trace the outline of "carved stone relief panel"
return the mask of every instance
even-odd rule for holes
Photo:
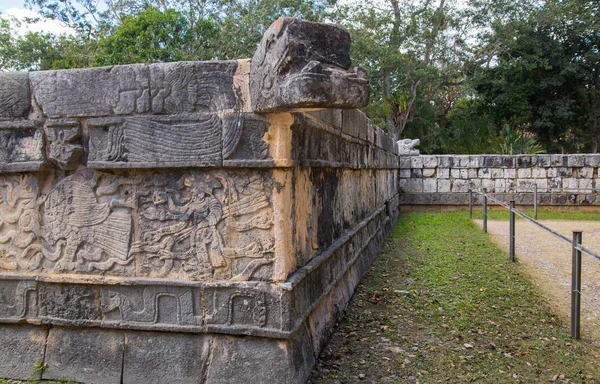
[[[41,284],[39,288],[40,306],[40,316],[46,318],[50,318],[62,320],[68,320],[75,324],[80,324],[101,319],[100,296],[100,287],[74,284]]]
[[[202,311],[200,307],[201,302],[199,289],[191,287],[163,286],[137,286],[133,287],[120,286],[116,287],[103,287],[101,303],[104,324],[112,323],[131,325],[170,324],[185,326],[202,326]]]
[[[273,296],[273,292],[260,290],[255,288],[231,287],[221,287],[206,290],[206,324],[210,325],[264,328],[273,328],[282,329],[281,302],[277,297]]]
[[[131,241],[132,221],[132,213],[135,203],[133,187],[139,182],[139,178],[119,177],[108,174],[100,174],[90,170],[84,170],[61,180],[42,196],[40,200],[42,212],[41,233],[42,239],[41,256],[39,268],[56,271],[101,272],[110,271],[124,273],[133,273],[132,259],[129,249]]]
[[[39,190],[38,179],[35,174],[0,175],[0,270],[8,270],[35,269],[39,266],[40,258],[39,252],[41,248],[39,243],[40,227],[39,200]]]
[[[270,127],[268,120],[265,116],[249,113],[230,113],[223,116],[223,156],[224,164],[229,165],[244,165],[255,166],[270,158],[269,149],[269,144],[265,137]]]
[[[144,113],[149,111],[149,73],[148,66],[142,64],[84,69],[30,72],[29,76],[34,92],[34,97],[41,107],[45,115],[51,118],[65,117],[106,116],[114,114],[119,115],[135,113]]]
[[[136,255],[137,275],[175,277],[195,280],[216,279],[248,280],[270,280],[274,255],[274,241],[272,232],[273,218],[269,197],[271,189],[270,182],[265,174],[256,173],[214,171],[182,173],[168,177],[157,175],[146,178],[138,190],[138,209],[140,218],[131,252]]]
[[[140,168],[174,166],[172,167],[214,165],[221,165],[221,149],[222,123],[220,117],[215,113],[205,114],[188,114],[169,116],[137,116],[118,118],[100,118],[88,120],[89,133],[90,137],[88,166],[95,168],[113,168],[117,167]]]
[[[30,91],[29,87],[28,74],[24,72],[0,72],[0,120],[8,119],[25,118],[29,110],[30,102]]]
[[[75,170],[82,162],[84,153],[84,149],[80,139],[82,135],[80,122],[76,120],[48,120],[46,123],[46,131],[48,146],[48,156],[51,163],[59,169],[66,170]]]
[[[217,171],[193,171],[164,173],[140,172],[133,174],[126,172],[107,173],[87,169],[73,174],[40,191],[36,175],[13,175],[0,177],[0,271],[44,271],[112,274],[147,277],[165,277],[192,280],[271,280],[274,257],[273,216],[270,198],[272,186],[268,172]]]
[[[199,112],[206,112],[231,109],[235,108],[236,102],[233,84],[233,76],[237,67],[237,61],[212,61],[208,62],[190,62],[160,63],[150,65],[151,101],[151,108],[153,113],[162,114],[169,114]]]
[[[281,293],[277,288],[261,283],[227,283],[220,285],[205,286],[201,283],[180,285],[172,281],[167,284],[148,283],[144,280],[130,281],[124,285],[79,284],[67,283],[21,279],[22,275],[13,275],[8,278],[0,279],[0,323],[17,323],[28,322],[49,324],[151,330],[166,330],[190,332],[217,332],[266,335],[289,331],[289,325],[284,324],[285,309]]]
[[[38,170],[44,161],[43,144],[43,132],[33,121],[23,120],[0,122],[0,153],[0,171],[21,171]]]
[[[37,306],[37,289],[36,282],[32,280],[0,280],[0,319],[20,320],[28,318],[34,318],[38,315]]]

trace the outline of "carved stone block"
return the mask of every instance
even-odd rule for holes
[[[141,286],[125,286],[103,287],[102,294],[102,303],[101,308],[104,325],[122,326],[126,328],[140,326],[148,328],[157,325],[167,325],[195,327],[199,329],[202,324],[202,316],[200,292],[197,288],[190,287],[166,286],[159,285]]]
[[[243,114],[239,113],[226,114],[223,118],[223,153],[224,165],[235,166],[268,166],[272,165],[272,161],[270,161],[269,146],[266,136],[270,126],[267,118],[256,114],[247,113]]]
[[[122,368],[122,360],[124,341],[123,332],[109,330],[52,327],[48,337],[44,362],[49,368],[43,372],[43,380],[60,380],[64,378],[75,381],[89,383],[120,383]]]
[[[0,377],[18,380],[41,380],[41,373],[35,370],[36,365],[44,361],[44,351],[47,334],[47,329],[28,325],[15,325],[1,324],[0,329]]]
[[[206,325],[210,329],[211,325],[235,328],[282,329],[282,310],[280,298],[273,292],[266,289],[254,288],[246,288],[233,286],[207,289],[205,298],[207,306],[206,321]]]
[[[40,216],[38,208],[39,188],[38,178],[33,174],[14,174],[10,175],[0,175],[0,270],[24,270],[37,268],[39,264],[39,244]]]
[[[211,279],[256,280],[271,280],[274,257],[273,216],[270,200],[271,186],[268,176],[257,172],[194,172],[188,173],[172,174],[170,178],[158,177],[146,178],[137,189],[137,211],[141,218],[131,251],[136,259],[137,274],[142,276],[171,277],[199,280]]]
[[[0,319],[3,321],[18,322],[27,319],[36,318],[38,314],[38,291],[36,282],[33,280],[10,280],[2,279],[0,282]]]
[[[215,113],[207,114],[192,114],[161,116],[138,116],[89,119],[88,123],[90,139],[88,165],[92,168],[134,168],[179,167],[221,165],[222,159],[221,150],[222,122],[220,117]]]
[[[400,156],[417,156],[421,153],[416,147],[420,145],[420,139],[403,139],[397,141],[397,146]]]
[[[92,324],[101,319],[102,315],[99,304],[101,292],[98,286],[93,286],[73,284],[41,284],[39,293],[40,299],[40,314],[42,318],[47,320],[52,319],[66,321],[71,325],[76,324],[85,325]]]
[[[28,74],[24,72],[0,72],[0,120],[23,118],[27,117],[31,101],[30,98],[30,92]]]
[[[128,332],[126,336],[127,340],[124,352],[124,358],[123,383],[132,384],[195,384],[201,382],[201,378],[206,377],[211,357],[212,336],[170,333],[142,332]]]
[[[144,113],[149,111],[150,98],[149,85],[149,73],[148,66],[140,64],[120,66],[69,70],[31,72],[30,76],[35,98],[46,116],[51,118],[120,115],[135,113]]]
[[[193,280],[222,279],[243,280],[272,280],[274,255],[273,212],[270,199],[272,183],[268,172],[218,171],[181,172],[164,175],[143,172],[136,175],[102,173],[88,169],[72,174],[40,193],[37,176],[29,175],[13,175],[0,177],[0,224],[0,270],[17,271],[21,270],[93,273],[178,278]]]
[[[359,108],[367,105],[369,98],[369,87],[366,71],[362,69],[350,70],[350,37],[348,31],[341,26],[309,22],[295,18],[283,17],[274,22],[266,32],[252,60],[250,78],[251,102],[254,112],[285,111],[301,108]]]
[[[102,272],[125,273],[133,271],[131,255],[129,251],[131,241],[132,221],[132,205],[135,199],[132,187],[139,180],[125,177],[118,178],[112,175],[101,175],[89,169],[74,174],[60,181],[50,188],[39,202],[41,206],[40,243],[37,247],[36,265],[30,265],[29,268],[63,272],[73,271],[84,272]]]
[[[84,153],[84,149],[81,143],[81,125],[79,121],[75,120],[48,120],[46,124],[47,139],[48,145],[49,161],[56,167],[63,170],[75,170],[82,162]]]
[[[207,62],[182,62],[153,64],[149,66],[150,72],[151,102],[151,109],[153,113],[162,114],[168,114],[204,112],[233,109],[236,105],[235,93],[233,83],[233,77],[238,64],[237,61],[211,61]]]
[[[0,153],[0,172],[4,172],[9,171],[14,172],[39,170],[44,161],[43,142],[43,134],[41,129],[32,121],[24,120],[14,121],[0,122]]]

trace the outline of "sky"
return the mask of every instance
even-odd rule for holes
[[[33,17],[38,17],[39,15],[33,11],[26,9],[23,0],[0,0],[0,11],[2,14],[0,17],[13,16],[17,19],[21,20],[26,17],[32,18]],[[14,28],[18,34],[24,34],[29,31],[32,32],[38,32],[59,34],[64,33],[69,33],[69,29],[59,22],[51,20],[42,20],[35,24],[26,27],[22,26],[21,27],[15,26]]]

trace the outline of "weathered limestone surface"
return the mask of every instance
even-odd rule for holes
[[[248,60],[157,64],[0,75],[0,139],[4,142],[0,163],[0,377],[58,379],[95,383],[161,383],[304,382],[331,330],[398,215],[398,154],[395,142],[357,110],[337,108],[362,106],[368,99],[365,76],[349,71],[349,36],[342,28],[283,18],[270,29],[279,33],[264,53],[268,63],[287,62],[288,73],[253,65]],[[281,92],[260,101],[274,104],[255,105],[253,82],[257,70],[269,77]]]
[[[366,71],[361,68],[350,70],[351,63],[349,54],[350,36],[347,30],[340,26],[316,23],[290,18],[280,18],[266,32],[252,60],[250,83],[252,106],[255,111],[286,111],[298,108],[359,108],[369,103],[369,88]]]
[[[437,155],[400,158],[399,183],[401,190],[401,203],[409,205],[468,205],[468,189],[481,190],[485,189],[503,201],[515,200],[517,204],[533,205],[533,190],[537,188],[539,205],[586,205],[591,206],[600,205],[600,198],[598,194],[598,168],[600,164],[600,154],[584,154],[582,155],[519,155],[515,156],[495,155]]]
[[[404,139],[397,141],[397,142],[399,153],[399,155],[406,155],[415,156],[420,154],[420,151],[416,147],[420,145],[420,140],[418,139]]]
[[[0,75],[0,121],[2,120],[26,118],[28,114],[30,106],[30,91],[28,74],[23,72],[13,73],[2,72]]]

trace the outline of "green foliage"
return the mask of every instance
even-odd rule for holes
[[[598,151],[598,129],[600,68],[597,48],[600,41],[600,22],[592,15],[599,10],[596,2],[577,0],[565,1],[551,1],[528,17],[513,21],[504,25],[494,25],[494,35],[501,48],[496,56],[497,64],[477,73],[473,81],[479,96],[487,107],[487,112],[499,127],[508,124],[527,134],[533,135],[548,152],[565,152]]]
[[[37,361],[34,365],[34,367],[33,368],[36,373],[40,373],[40,374],[48,370],[49,368],[48,364],[45,363],[40,361]]]
[[[531,134],[528,135],[521,130],[514,129],[508,125],[504,125],[501,134],[492,147],[494,149],[493,153],[512,155],[523,154],[538,154],[547,153],[544,149]]]
[[[54,35],[47,33],[29,32],[22,36],[18,35],[14,32],[13,27],[20,25],[15,21],[0,18],[0,70],[53,69],[84,67],[89,66],[92,54],[93,44],[85,40],[79,35]]]
[[[101,38],[98,43],[98,47],[93,58],[92,65],[96,66],[120,64],[181,61],[188,58],[192,43],[200,46],[216,34],[216,27],[209,21],[204,20],[195,24],[193,30],[190,26],[189,22],[182,13],[168,8],[165,12],[151,8],[136,15],[126,16],[111,35]],[[211,59],[207,56],[199,59]]]

